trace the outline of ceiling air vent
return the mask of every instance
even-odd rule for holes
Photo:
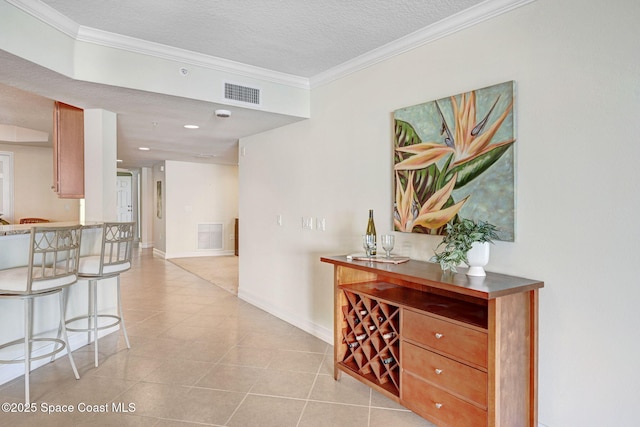
[[[260,89],[250,87],[224,82],[224,95],[225,99],[243,102],[252,104],[256,105],[260,105]]]

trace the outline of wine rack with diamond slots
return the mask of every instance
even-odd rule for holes
[[[443,275],[439,265],[411,260],[405,264],[391,265],[349,260],[345,257],[324,257],[320,260],[334,265],[334,378],[339,381],[342,374],[347,374],[413,411],[440,427],[488,427],[537,426],[537,375],[538,291],[545,285],[539,281],[491,273],[483,278],[468,277],[463,273]]]
[[[342,330],[342,337],[347,349],[341,363],[345,366],[392,393],[398,396],[400,375],[398,362],[400,349],[398,332],[400,312],[398,307],[375,300],[366,296],[344,290],[346,304],[342,306],[345,324]]]

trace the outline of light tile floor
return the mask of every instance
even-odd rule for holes
[[[153,426],[164,427],[191,426],[272,427],[339,427],[418,426],[429,427],[433,425],[346,375],[339,382],[332,378],[332,346],[239,299],[234,295],[169,262],[153,256],[151,250],[141,250],[135,257],[132,269],[124,274],[121,282],[126,323],[132,347],[127,349],[121,334],[115,333],[100,339],[100,367],[93,367],[93,346],[86,346],[73,352],[82,379],[75,381],[66,356],[33,371],[31,378],[31,395],[38,411],[25,414],[0,413],[0,425],[23,426]],[[23,402],[23,376],[0,387],[0,402]],[[44,412],[44,408],[51,408],[52,414]],[[62,412],[66,406],[74,412]]]

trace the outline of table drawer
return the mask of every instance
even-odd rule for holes
[[[402,386],[401,400],[404,405],[418,414],[434,422],[441,427],[487,427],[487,412],[425,382],[411,374],[403,371],[401,380]]]
[[[486,373],[479,370],[406,342],[404,342],[401,353],[403,369],[409,371],[417,376],[478,404],[486,408],[487,404],[487,390],[488,382]]]
[[[403,309],[401,330],[403,338],[411,340],[450,355],[456,358],[484,368],[487,367],[488,334],[479,331],[405,309]]]

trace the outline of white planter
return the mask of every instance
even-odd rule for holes
[[[490,242],[484,242],[480,243],[478,242],[474,242],[471,249],[467,253],[468,264],[469,268],[466,274],[470,276],[487,276],[483,268],[489,263],[490,247]]]

